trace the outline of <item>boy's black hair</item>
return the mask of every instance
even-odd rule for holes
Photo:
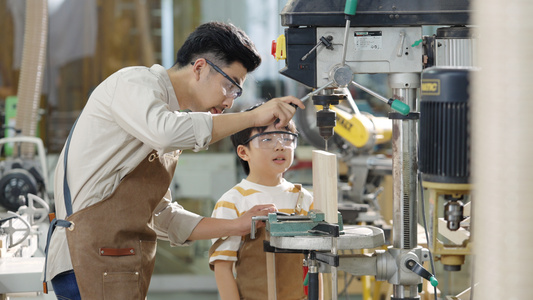
[[[253,127],[247,128],[241,131],[234,134],[230,137],[234,147],[235,151],[244,170],[246,175],[249,175],[250,169],[248,162],[243,160],[238,156],[237,149],[238,145],[248,146],[246,145],[250,143],[245,144],[246,141],[251,137],[253,132],[261,133],[265,131],[268,126],[263,126],[259,127]],[[293,120],[291,120],[283,129],[290,132],[297,133],[297,130]],[[260,106],[265,103],[259,103],[243,111],[250,111]],[[276,124],[280,121],[277,119],[274,124]]]
[[[177,53],[174,67],[181,68],[188,65],[200,58],[205,58],[222,67],[226,67],[236,61],[241,63],[246,68],[247,72],[251,72],[257,68],[261,62],[261,58],[255,46],[245,32],[232,24],[228,24],[220,22],[208,22],[197,27],[188,37]]]

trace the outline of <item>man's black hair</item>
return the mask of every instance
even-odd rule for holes
[[[230,137],[234,147],[235,151],[244,170],[246,175],[249,175],[250,169],[248,162],[243,160],[238,156],[237,149],[239,145],[247,146],[249,142],[245,144],[245,143],[253,134],[260,133],[264,132],[268,126],[262,126],[258,127],[253,127],[247,128],[234,134]],[[293,133],[297,133],[297,129],[292,119],[283,129]],[[250,111],[260,106],[265,103],[259,103],[243,111]],[[280,121],[277,119],[274,124],[276,124]]]
[[[188,37],[177,53],[174,67],[181,68],[190,64],[200,58],[205,58],[212,61],[221,67],[225,67],[236,61],[242,63],[247,72],[251,72],[257,68],[261,62],[261,58],[255,46],[245,32],[232,24],[219,22],[208,22],[197,27]]]

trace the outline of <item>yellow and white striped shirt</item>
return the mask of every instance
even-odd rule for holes
[[[211,217],[229,219],[234,219],[239,217],[254,206],[260,204],[268,204],[273,203],[279,211],[291,214],[296,212],[295,207],[299,199],[300,192],[304,195],[301,204],[301,210],[299,214],[306,215],[313,207],[313,198],[310,192],[302,188],[300,189],[293,184],[283,179],[279,185],[275,186],[266,186],[254,183],[244,179],[240,183],[224,194],[217,202]],[[242,236],[229,236],[213,253],[208,260],[211,265],[215,260],[237,261],[237,254],[241,246]],[[217,238],[211,241],[216,242]]]

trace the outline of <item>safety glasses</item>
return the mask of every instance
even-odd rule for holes
[[[207,63],[216,71],[226,78],[229,82],[230,83],[225,86],[223,86],[223,91],[225,96],[227,97],[231,97],[235,99],[241,96],[242,92],[242,87],[216,65],[210,61],[204,58]],[[191,65],[194,65],[194,62],[191,62]]]
[[[253,146],[257,148],[268,149],[272,149],[276,147],[279,142],[283,147],[288,148],[295,149],[297,145],[297,139],[298,135],[294,133],[285,131],[271,131],[269,132],[264,132],[256,134],[252,136],[243,144],[245,145],[249,143]]]

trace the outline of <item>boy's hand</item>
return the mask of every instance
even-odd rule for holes
[[[295,113],[298,106],[302,109],[306,109],[303,103],[300,99],[292,96],[284,96],[286,97],[274,98],[268,101],[256,109],[249,112],[254,114],[254,118],[255,122],[254,127],[267,126],[273,123],[277,119],[281,120],[276,124],[276,128],[280,129],[286,126],[289,122]]]
[[[241,236],[250,233],[252,221],[252,217],[257,216],[265,216],[269,213],[278,211],[274,204],[264,204],[262,205],[256,205],[246,212],[241,216],[235,220],[237,223],[237,232],[235,235]],[[265,226],[264,222],[259,221],[255,221],[256,228],[260,228]]]

